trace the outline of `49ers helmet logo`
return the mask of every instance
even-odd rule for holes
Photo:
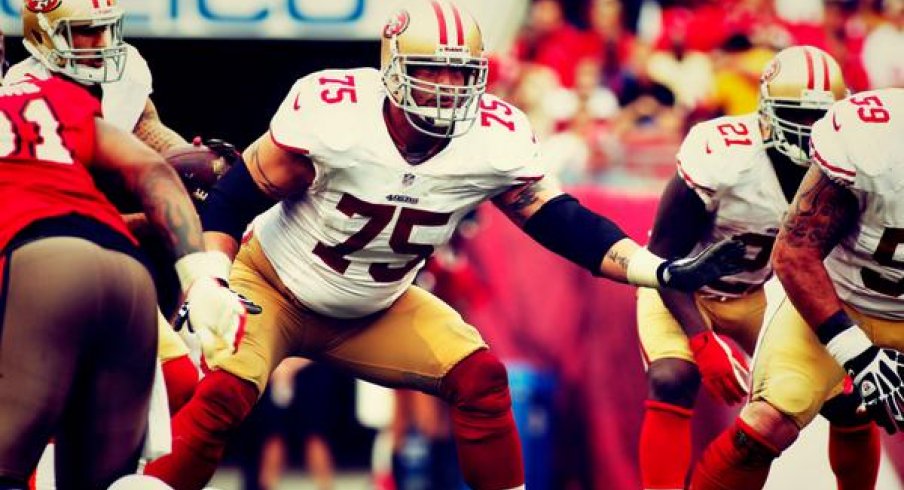
[[[781,68],[781,65],[778,58],[774,58],[770,63],[765,69],[762,75],[762,79],[767,82],[771,82],[778,74]]]
[[[63,0],[26,0],[25,5],[27,9],[33,12],[40,13],[46,13],[54,10],[59,7]]]
[[[400,10],[389,19],[386,24],[383,31],[383,36],[388,39],[398,35],[405,31],[409,25],[410,19],[408,12],[404,10]]]

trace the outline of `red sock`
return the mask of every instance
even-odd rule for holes
[[[173,419],[173,450],[171,454],[155,460],[146,466],[144,473],[159,478],[177,490],[200,490],[209,481],[220,461],[228,438],[249,413],[258,397],[256,386],[224,371],[216,370],[204,378],[198,386],[196,393]]]
[[[444,378],[441,392],[451,406],[452,431],[456,442],[460,466],[466,483],[476,490],[497,490],[510,489],[524,484],[524,473],[520,442],[511,409],[511,403],[505,368],[496,357],[485,350],[481,350],[462,361]]]
[[[187,354],[179,357],[168,360],[162,363],[162,370],[168,397],[170,414],[174,415],[192,396],[199,380],[199,373]]]
[[[695,468],[690,487],[691,490],[759,490],[764,486],[772,461],[780,452],[739,418],[734,425],[725,431],[709,445]]]
[[[691,453],[691,417],[694,410],[662,402],[647,399],[645,415],[641,431],[640,444],[640,465],[643,489],[684,489],[686,474],[690,465]]]
[[[830,426],[829,449],[829,460],[838,485],[838,490],[874,490],[877,482],[881,450],[880,434],[877,426],[871,422],[864,425],[852,427],[839,427],[834,424]]]

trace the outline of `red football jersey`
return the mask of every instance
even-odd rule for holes
[[[31,80],[0,88],[0,194],[2,201],[0,208],[0,248],[4,247],[19,231],[38,220],[72,214],[86,216],[106,225],[136,243],[116,209],[97,188],[85,165],[93,159],[95,144],[95,117],[100,117],[101,105],[83,86],[61,78],[53,77],[46,80]]]

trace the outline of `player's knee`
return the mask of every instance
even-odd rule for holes
[[[486,350],[480,350],[461,361],[444,378],[441,391],[443,398],[456,408],[464,410],[489,414],[496,414],[508,412],[511,407],[511,401],[506,368],[497,357]]]
[[[746,425],[751,435],[765,446],[779,452],[789,447],[798,436],[800,429],[791,417],[765,401],[759,400],[752,402],[745,406],[741,413],[740,418]]]
[[[828,420],[833,426],[840,427],[857,427],[867,424],[870,420],[865,413],[858,413],[858,409],[861,403],[861,397],[854,392],[847,394],[842,394],[832,398],[824,403],[819,413]]]
[[[649,397],[654,400],[684,407],[692,407],[700,385],[700,375],[698,369],[693,363],[680,359],[663,359],[652,362],[647,373],[649,386]]]
[[[254,384],[239,378],[225,371],[217,370],[206,376],[198,386],[193,401],[197,400],[197,405],[202,412],[195,420],[200,425],[204,425],[206,430],[211,432],[228,431],[238,426],[247,417],[257,400],[258,396],[258,390]]]
[[[824,392],[814,388],[813,381],[800,374],[790,373],[770,377],[766,388],[763,393],[763,399],[770,405],[788,417],[795,419],[805,426],[817,414],[824,400]]]

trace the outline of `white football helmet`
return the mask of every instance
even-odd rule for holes
[[[768,138],[777,151],[785,155],[796,164],[809,165],[808,150],[812,124],[828,110],[835,101],[843,99],[849,94],[838,63],[827,52],[811,46],[793,46],[780,51],[767,65],[760,79],[760,92],[759,111],[768,131]]]
[[[422,0],[411,2],[392,16],[383,28],[381,62],[384,84],[391,102],[404,111],[410,124],[419,131],[435,137],[450,138],[463,135],[471,128],[477,117],[479,100],[486,89],[488,59],[483,54],[483,41],[479,27],[473,17],[447,0]],[[459,85],[435,83],[411,76],[412,69],[417,67],[450,67],[466,70],[465,84]],[[434,97],[429,105],[418,105],[414,93],[429,94]]]
[[[82,83],[88,84],[113,82],[121,79],[126,61],[126,47],[123,42],[122,31],[123,10],[118,6],[118,0],[24,0],[21,12],[23,25],[23,43],[28,52],[51,71],[62,73]],[[73,41],[73,27],[104,28],[105,46],[77,48]]]

